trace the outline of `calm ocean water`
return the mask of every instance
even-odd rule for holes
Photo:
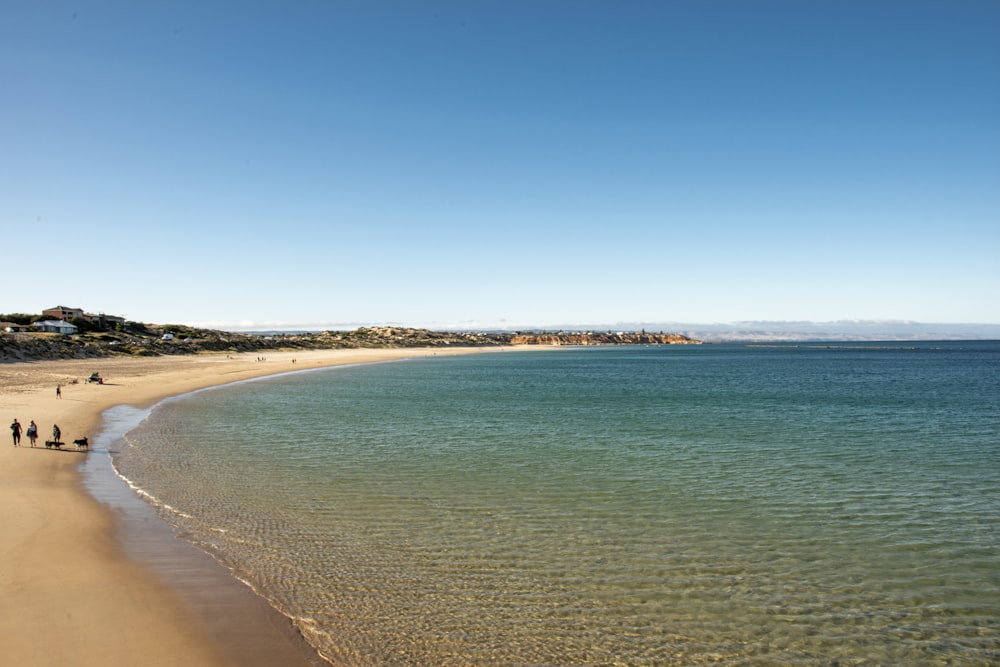
[[[289,375],[205,391],[165,402],[129,435],[114,464],[186,538],[206,549],[296,622],[319,651],[341,665],[994,665],[1000,663],[1000,342],[747,346],[718,345],[507,352],[404,361]]]

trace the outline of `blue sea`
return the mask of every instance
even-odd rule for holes
[[[291,374],[203,391],[164,401],[128,434],[112,463],[182,536],[208,552],[295,622],[322,656],[343,665],[1000,665],[1000,342],[955,342],[665,346],[512,351],[417,359]]]

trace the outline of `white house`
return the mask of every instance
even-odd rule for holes
[[[69,323],[61,320],[42,320],[34,323],[32,326],[44,332],[49,332],[67,335],[76,333],[78,329],[75,325]]]

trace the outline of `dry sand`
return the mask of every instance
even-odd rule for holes
[[[7,429],[0,436],[0,649],[3,664],[33,666],[115,667],[120,666],[318,665],[323,663],[303,642],[289,620],[279,615],[207,557],[199,554],[191,560],[199,583],[209,581],[207,595],[193,597],[166,574],[126,554],[121,539],[122,518],[87,492],[78,466],[85,457],[99,454],[76,452],[72,440],[100,432],[102,412],[121,403],[145,408],[168,396],[259,376],[329,366],[441,354],[469,354],[476,349],[396,349],[269,352],[261,363],[256,353],[7,363],[0,363],[0,414],[5,428],[17,417],[24,431],[32,419],[39,427],[38,447],[32,450],[24,433],[17,449]],[[59,423],[68,452],[45,448],[42,443],[51,437],[52,423]],[[85,384],[85,378],[93,371],[100,372],[106,384]],[[62,385],[62,399],[56,396],[56,385]]]

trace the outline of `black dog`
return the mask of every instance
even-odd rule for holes
[[[64,443],[60,441],[55,441],[49,440],[45,442],[45,448],[60,448]]]
[[[89,443],[87,437],[83,437],[83,438],[75,440],[73,442],[78,450],[83,449],[89,449]]]

